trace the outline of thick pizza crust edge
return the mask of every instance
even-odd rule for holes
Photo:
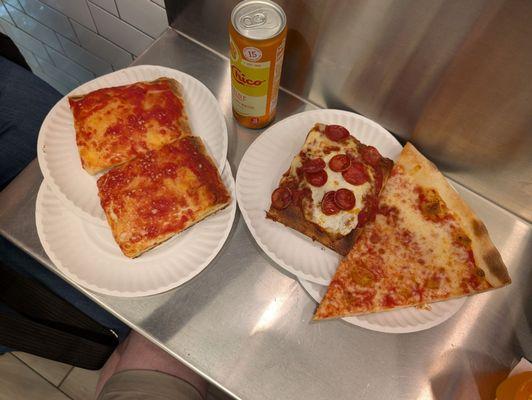
[[[411,143],[407,143],[403,151],[404,162],[401,164],[405,166],[411,165],[410,173],[422,173],[415,178],[418,183],[435,188],[450,210],[454,212],[460,220],[462,227],[472,241],[472,248],[477,266],[483,270],[486,279],[494,289],[500,287],[510,284],[511,280],[506,267],[499,252],[494,245],[491,240],[487,229],[483,223],[448,182],[435,165],[422,155]],[[418,164],[421,168],[417,168]]]
[[[138,246],[133,247],[127,250],[122,247],[115,236],[115,239],[124,255],[130,258],[135,258],[152,249],[175,236],[176,235],[181,233],[211,215],[227,207],[232,199],[229,198],[228,202],[215,205],[205,210],[197,216],[197,219],[191,220],[180,230],[176,232],[171,232],[167,234],[153,239],[153,240],[145,242],[138,242]],[[114,237],[114,231],[113,234]]]
[[[266,217],[269,219],[280,223],[299,232],[315,241],[320,243],[343,256],[347,255],[350,249],[352,248],[355,241],[357,230],[355,229],[345,236],[334,238],[315,224],[305,219],[303,214],[298,206],[291,205],[283,210],[278,210],[272,207],[266,213]]]

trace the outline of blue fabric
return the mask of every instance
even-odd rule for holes
[[[36,144],[39,130],[42,122],[49,111],[58,100],[62,97],[60,93],[32,73],[0,56],[0,191],[36,156]],[[0,236],[0,259],[5,264],[20,273],[33,278],[101,324],[115,331],[121,339],[125,338],[129,331],[128,327],[53,273],[5,239]],[[8,350],[0,346],[0,354]]]
[[[40,125],[53,105],[62,97],[60,93],[39,78],[23,68],[0,56],[0,191],[4,188],[28,163],[36,157],[36,144]]]

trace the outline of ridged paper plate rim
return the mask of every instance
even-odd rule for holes
[[[226,208],[207,218],[156,248],[135,259],[129,259],[121,254],[118,246],[112,238],[109,227],[101,227],[79,218],[65,207],[55,196],[44,180],[41,185],[37,197],[35,218],[38,235],[45,252],[60,272],[70,280],[92,291],[108,295],[122,297],[136,297],[157,294],[170,290],[190,280],[206,268],[219,252],[226,241],[233,225],[236,209],[235,187],[229,164],[226,162],[222,177],[232,196],[231,202]],[[80,247],[88,247],[88,242],[81,239],[92,232],[98,232],[93,239],[90,251],[96,250],[99,254],[91,253],[92,257],[86,257],[82,266],[73,266],[64,258],[73,257],[80,251]],[[79,276],[81,272],[87,274],[101,272],[104,264],[111,264],[106,276],[114,274],[114,282],[104,284],[98,281],[91,281]],[[166,282],[141,289],[120,286],[128,285],[129,277],[134,282],[154,282],[158,279]],[[54,232],[65,230],[61,241],[55,240],[58,234],[48,233],[46,225],[53,220],[57,227]],[[134,275],[134,270],[141,267],[146,276]],[[161,276],[169,271],[177,274],[169,278]],[[203,233],[201,242],[196,235],[200,227]],[[188,234],[184,242],[180,242],[178,236]],[[187,265],[187,270],[179,272],[183,265]],[[111,246],[113,254],[106,254]],[[153,255],[149,254],[156,251],[160,253]],[[114,270],[112,269],[114,265],[119,266]],[[49,206],[50,201],[55,204]],[[49,229],[55,228],[49,225]]]

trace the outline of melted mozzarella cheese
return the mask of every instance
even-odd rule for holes
[[[326,164],[325,170],[328,177],[327,182],[321,187],[317,187],[310,185],[304,178],[299,187],[306,187],[310,189],[312,194],[312,201],[303,201],[303,211],[306,219],[315,223],[331,234],[345,236],[355,229],[358,223],[358,215],[365,205],[364,200],[365,195],[371,190],[371,183],[367,182],[361,185],[353,185],[345,181],[341,173],[335,172],[330,169],[328,165],[330,159],[338,154],[345,154],[348,149],[352,153],[357,153],[357,147],[351,142],[341,144],[331,141],[325,136],[318,131],[314,130],[309,133],[302,150],[309,158],[322,158]],[[336,191],[342,188],[344,188],[352,191],[356,199],[356,203],[354,208],[348,211],[341,210],[337,214],[331,215],[324,214],[321,209],[321,203],[325,194],[330,191]],[[296,171],[301,165],[301,160],[297,156],[291,166],[291,174],[296,176]],[[339,147],[340,151],[335,151],[325,154],[327,147]],[[368,170],[369,177],[372,177],[372,172]]]
[[[312,197],[312,203],[310,207],[305,207],[304,211],[306,218],[317,224],[328,232],[342,236],[346,235],[354,229],[358,223],[358,215],[365,205],[363,200],[365,195],[371,188],[371,184],[367,182],[362,185],[353,185],[345,181],[341,173],[332,171],[328,166],[328,162],[336,154],[332,154],[322,157],[327,165],[325,169],[329,179],[323,187],[307,186],[311,189]],[[336,214],[330,215],[324,214],[321,209],[321,202],[325,194],[330,191],[336,191],[342,188],[350,190],[354,193],[356,199],[356,203],[354,208],[348,211],[342,210]]]

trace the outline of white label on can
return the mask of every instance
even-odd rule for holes
[[[236,112],[243,116],[263,116],[266,112],[267,96],[250,96],[243,93],[234,87],[232,89],[232,103],[234,108]]]
[[[261,59],[262,58],[262,54],[261,50],[255,47],[245,47],[243,50],[243,54],[246,59],[250,61],[257,61]]]

